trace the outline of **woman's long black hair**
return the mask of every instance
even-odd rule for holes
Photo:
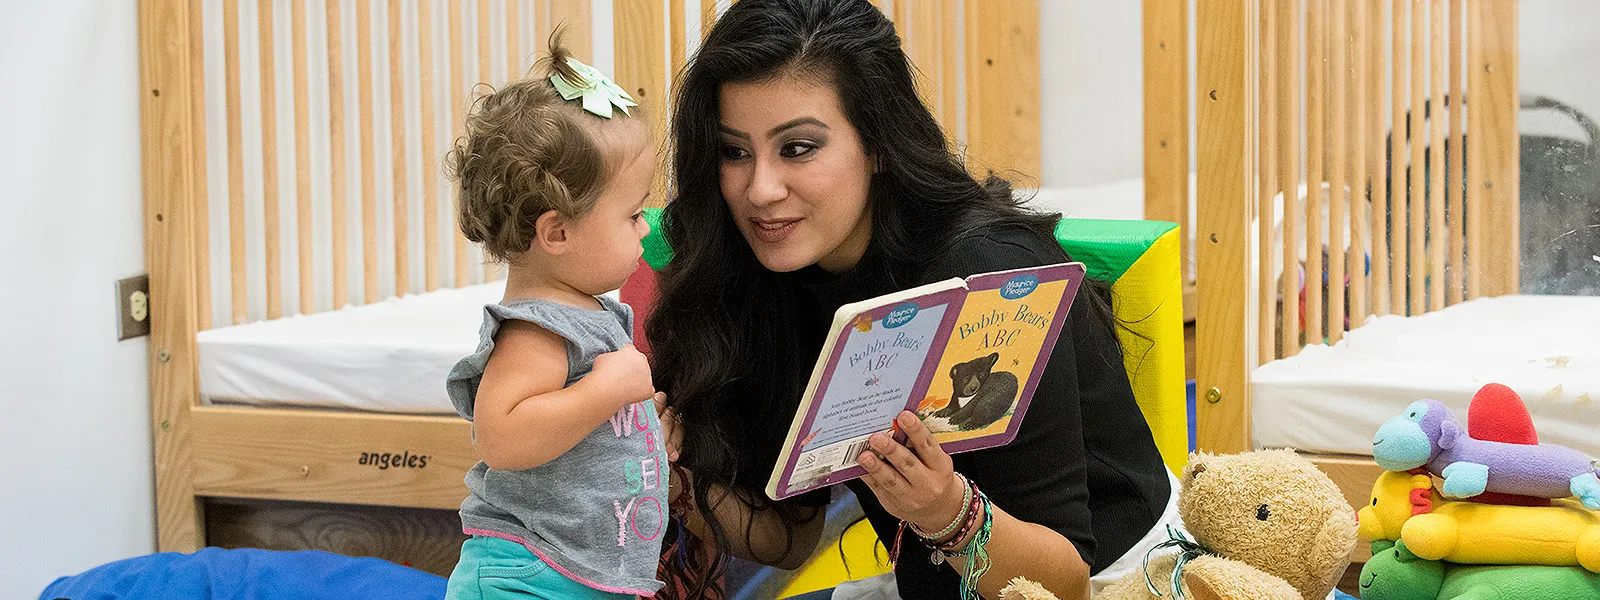
[[[737,228],[719,186],[721,156],[719,91],[723,84],[764,81],[793,76],[831,83],[839,95],[845,115],[877,167],[868,191],[872,228],[868,252],[896,288],[908,286],[962,234],[983,226],[1017,225],[1051,240],[1058,215],[1032,213],[1020,207],[1007,182],[993,176],[981,185],[968,171],[917,92],[913,71],[892,23],[866,0],[740,0],[721,17],[682,75],[672,122],[676,199],[666,206],[663,233],[676,255],[659,277],[659,296],[645,330],[652,350],[654,380],[684,423],[680,464],[692,473],[695,509],[706,515],[709,486],[716,484],[734,489],[737,499],[757,509],[773,507],[791,524],[817,517],[815,503],[769,501],[763,491],[823,340],[829,315],[803,289],[796,273],[775,273],[762,266]],[[699,571],[686,597],[699,599],[720,561],[702,562],[702,553],[692,552],[671,562],[670,571]],[[725,530],[710,519],[719,550],[727,549]],[[677,597],[679,590],[669,584],[665,597]]]

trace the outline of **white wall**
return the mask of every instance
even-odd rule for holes
[[[1042,164],[1041,184],[1046,187],[1079,187],[1142,176],[1143,77],[1141,3],[1133,0],[1054,0],[1040,3]]]
[[[1519,61],[1519,88],[1522,93],[1546,95],[1573,106],[1593,119],[1600,120],[1600,68],[1595,67],[1600,58],[1600,3],[1593,0],[1522,0],[1519,6],[1519,41],[1522,45]],[[1566,118],[1546,111],[1525,113],[1519,127],[1525,133],[1551,134],[1581,138],[1581,131]]]
[[[0,426],[0,598],[32,598],[54,578],[110,561],[153,551],[153,516],[145,338],[116,342],[113,281],[144,270],[138,122],[136,2],[0,0],[0,161]]]

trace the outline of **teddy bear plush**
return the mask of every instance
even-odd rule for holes
[[[1193,454],[1184,471],[1179,501],[1180,515],[1199,549],[1183,566],[1179,579],[1186,597],[1198,599],[1277,600],[1322,599],[1329,594],[1349,564],[1349,556],[1357,541],[1357,525],[1354,512],[1334,483],[1306,459],[1287,449],[1268,449],[1232,455]],[[1148,586],[1153,584],[1163,598],[1170,598],[1177,553],[1151,557],[1147,567],[1138,569],[1096,595],[1097,600],[1154,600]]]

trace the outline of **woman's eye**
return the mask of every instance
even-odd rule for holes
[[[635,221],[637,221],[643,218],[644,213],[641,211],[633,214],[631,218]]]
[[[786,158],[798,158],[810,154],[816,150],[816,145],[809,143],[795,142],[784,145],[780,154]]]
[[[733,145],[725,145],[722,150],[722,155],[725,160],[737,160],[745,157],[747,154],[744,149]]]

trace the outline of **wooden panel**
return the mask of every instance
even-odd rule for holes
[[[1442,309],[1445,305],[1444,293],[1446,253],[1448,232],[1445,227],[1444,208],[1444,191],[1448,186],[1444,173],[1446,161],[1443,155],[1446,140],[1445,129],[1448,122],[1444,99],[1444,90],[1446,65],[1445,54],[1446,17],[1443,0],[1430,0],[1431,25],[1429,29],[1430,60],[1429,77],[1431,116],[1427,121],[1429,136],[1428,149],[1427,202],[1429,241],[1427,281],[1428,298],[1427,305],[1429,311]]]
[[[504,24],[505,30],[507,81],[515,80],[523,76],[526,58],[521,48],[520,41],[522,30],[521,23],[519,19],[519,0],[503,0],[505,9]]]
[[[1409,286],[1407,315],[1413,316],[1421,314],[1425,311],[1426,279],[1425,210],[1426,206],[1425,169],[1426,119],[1425,94],[1427,46],[1426,27],[1428,15],[1428,0],[1413,0],[1411,10],[1411,64],[1410,75],[1411,89],[1407,131],[1410,148],[1410,158],[1407,168],[1410,192],[1407,198],[1410,238],[1409,251]]]
[[[462,137],[467,105],[466,85],[466,53],[462,40],[464,36],[461,12],[461,0],[447,0],[448,57],[450,76],[451,138],[452,143]],[[459,227],[453,227],[453,278],[455,287],[464,287],[470,283],[468,243]],[[452,186],[452,194],[458,193],[457,186]],[[459,211],[452,210],[452,215],[459,217]]]
[[[150,292],[161,301],[153,304],[149,345],[149,385],[155,483],[156,546],[159,551],[194,551],[204,544],[200,507],[195,501],[189,409],[198,392],[196,348],[198,267],[195,241],[196,207],[206,202],[205,177],[196,156],[205,150],[195,143],[201,134],[191,129],[200,122],[201,95],[192,82],[201,77],[203,64],[194,60],[193,48],[202,44],[195,22],[201,18],[197,3],[184,0],[146,0],[138,5],[141,148],[143,153],[142,190],[144,199],[145,263],[150,271]]]
[[[1348,203],[1349,130],[1347,93],[1351,76],[1348,66],[1349,26],[1346,0],[1334,0],[1330,7],[1329,77],[1326,81],[1329,104],[1328,118],[1329,150],[1327,168],[1330,185],[1329,234],[1327,238],[1327,323],[1326,335],[1330,344],[1342,340],[1345,324],[1345,239],[1348,232]]]
[[[458,510],[429,509],[231,499],[214,499],[206,503],[207,543],[222,548],[256,548],[281,551],[318,550],[347,556],[379,558],[447,577],[459,558],[460,546],[468,537],[462,533]]]
[[[687,59],[686,55],[687,49],[685,5],[684,0],[670,0],[668,8],[669,34],[670,70],[668,74],[669,87],[684,69]]]
[[[1384,75],[1388,66],[1384,52],[1384,46],[1387,8],[1383,0],[1368,0],[1369,41],[1364,50],[1367,54],[1367,93],[1364,97],[1369,112],[1367,138],[1370,185],[1371,262],[1372,314],[1385,315],[1390,312],[1390,282],[1389,278],[1390,248],[1387,232],[1389,184],[1386,171],[1385,136],[1386,126],[1384,112]]]
[[[259,2],[258,7],[258,27],[260,71],[262,178],[264,228],[266,313],[268,320],[283,316],[280,229],[277,147],[277,114],[273,11],[273,2]]]
[[[357,17],[356,31],[358,60],[359,102],[360,119],[358,140],[361,165],[361,189],[363,282],[365,303],[375,302],[381,297],[378,288],[376,193],[375,186],[375,174],[377,167],[375,160],[373,110],[372,36],[371,32],[370,3],[365,1],[356,1]]]
[[[1276,358],[1275,315],[1276,298],[1272,240],[1274,231],[1273,204],[1279,155],[1276,132],[1277,103],[1276,96],[1281,89],[1276,68],[1276,53],[1277,13],[1282,7],[1281,3],[1267,2],[1258,9],[1260,19],[1258,49],[1260,58],[1257,71],[1258,93],[1257,156],[1258,184],[1257,203],[1252,211],[1257,227],[1256,254],[1253,259],[1258,268],[1256,289],[1258,346],[1255,364],[1263,364]]]
[[[667,142],[668,83],[663,74],[665,70],[663,32],[665,21],[661,2],[625,2],[614,5],[615,65],[615,78],[642,108],[642,116],[647,119],[654,142],[658,148]],[[667,169],[658,167],[651,191],[651,205],[664,207],[667,185]],[[633,115],[640,115],[639,109],[635,109]]]
[[[997,0],[987,3],[967,2],[966,36],[968,60],[967,81],[967,143],[969,163],[981,180],[985,169],[996,171],[1016,171],[1029,180],[1037,181],[1041,172],[1040,145],[1041,141],[1040,104],[1039,0]]]
[[[1247,138],[1251,89],[1245,71],[1251,60],[1246,47],[1255,20],[1251,11],[1256,3],[1245,0],[1218,0],[1199,4],[1197,11],[1198,89],[1203,92],[1198,103],[1198,135],[1207,142],[1199,145],[1198,162],[1199,205],[1207,208],[1199,213],[1199,272],[1206,285],[1200,287],[1197,345],[1209,349],[1199,357],[1197,378],[1202,399],[1197,406],[1197,440],[1199,449],[1222,453],[1244,451],[1251,447],[1249,374],[1254,358],[1255,340],[1246,262],[1249,230],[1249,201],[1254,173],[1246,159],[1251,149]],[[1214,389],[1217,402],[1209,402],[1205,397]]]
[[[960,58],[954,50],[959,39],[956,26],[956,18],[960,11],[959,0],[942,0],[940,5],[941,17],[941,44],[944,54],[941,60],[942,90],[941,111],[938,115],[940,123],[949,136],[954,136],[959,119],[958,100],[958,71]],[[929,0],[930,6],[934,0]]]
[[[190,166],[192,176],[200,195],[192,205],[193,215],[192,228],[194,236],[195,291],[197,298],[197,326],[201,331],[213,327],[212,307],[209,205],[209,196],[207,184],[207,163],[205,93],[205,79],[203,75],[189,77],[189,96],[193,109],[189,111],[192,118],[189,128],[191,137]],[[203,22],[202,0],[188,0],[189,60],[191,65],[204,65]]]
[[[243,171],[242,102],[240,96],[242,77],[239,53],[239,0],[223,0],[224,25],[223,30],[224,39],[226,135],[228,174],[231,317],[232,324],[240,324],[248,321],[247,254]]]
[[[1408,198],[1404,152],[1407,146],[1406,95],[1407,68],[1406,55],[1406,0],[1393,0],[1391,11],[1392,16],[1391,61],[1392,74],[1391,85],[1391,112],[1389,158],[1390,165],[1389,184],[1389,227],[1391,312],[1400,315],[1408,314],[1406,300],[1408,293],[1406,273],[1409,265],[1409,255],[1406,234],[1407,227],[1406,210]]]
[[[1188,49],[1188,1],[1176,2],[1165,0],[1143,0],[1143,58],[1145,218],[1175,222],[1185,228],[1189,227],[1189,113],[1190,107]],[[1193,247],[1186,234],[1181,236],[1180,263],[1184,277],[1188,280]]]
[[[442,163],[442,157],[436,145],[435,124],[436,123],[434,69],[435,60],[433,43],[435,32],[432,17],[433,0],[419,0],[418,4],[420,119],[422,124],[421,131],[422,182],[424,261],[424,286],[429,292],[440,288],[442,277],[439,262],[438,174]]]
[[[1464,119],[1462,71],[1464,67],[1462,24],[1465,0],[1452,0],[1449,7],[1448,91],[1449,138],[1446,143],[1445,155],[1450,158],[1446,168],[1448,174],[1444,183],[1449,225],[1449,251],[1446,271],[1447,303],[1453,305],[1463,301],[1464,236],[1463,219],[1465,213],[1462,184]]]
[[[699,0],[701,8],[701,29],[700,31],[702,40],[709,35],[715,24],[718,17],[715,0]]]
[[[1286,85],[1279,88],[1277,113],[1278,121],[1277,128],[1280,172],[1278,193],[1283,197],[1283,211],[1281,272],[1282,324],[1279,336],[1281,356],[1292,356],[1300,350],[1299,281],[1296,268],[1301,242],[1296,225],[1300,220],[1301,204],[1298,193],[1300,148],[1301,141],[1298,114],[1300,103],[1300,85]],[[1279,82],[1300,82],[1302,77],[1298,51],[1303,35],[1299,2],[1281,5],[1278,16],[1276,67]],[[1260,218],[1266,218],[1270,211],[1264,209]]]
[[[942,87],[945,68],[953,69],[955,65],[947,61],[947,54],[944,50],[944,29],[941,19],[941,5],[936,2],[926,2],[913,6],[906,2],[907,16],[896,21],[907,54],[916,70],[918,93],[935,117],[940,119],[942,125],[947,127],[947,133],[952,132],[954,123],[942,120],[945,93]]]
[[[399,415],[249,407],[194,406],[195,493],[205,496],[275,499],[449,509],[458,507],[466,492],[461,476],[479,461],[471,442],[471,423],[455,417]],[[395,460],[396,456],[406,466],[386,467],[374,460]]]
[[[1326,181],[1327,139],[1326,102],[1328,95],[1327,74],[1328,34],[1325,20],[1329,0],[1307,0],[1306,135],[1306,168],[1307,200],[1304,208],[1307,226],[1305,244],[1305,344],[1323,344],[1325,337],[1323,310],[1324,268],[1322,251],[1325,241],[1323,207],[1328,200],[1322,185]]]
[[[296,192],[298,292],[299,314],[315,313],[311,186],[308,70],[307,65],[306,0],[291,0],[292,65],[294,82],[294,109]]]
[[[395,295],[400,296],[410,291],[409,272],[409,189],[407,176],[405,98],[404,35],[402,24],[403,3],[398,0],[390,0],[388,7],[389,82],[391,155],[390,162],[392,177],[391,203],[393,215],[394,275]]]
[[[345,77],[343,66],[342,26],[339,0],[325,0],[328,56],[328,98],[330,137],[330,212],[332,263],[332,290],[333,308],[337,310],[347,304],[350,285],[348,262],[347,224],[346,217],[348,199],[346,182],[345,115],[344,97]]]
[[[1475,142],[1471,155],[1482,160],[1481,168],[1468,171],[1474,179],[1473,193],[1482,195],[1482,211],[1473,214],[1483,215],[1482,223],[1492,224],[1497,235],[1479,235],[1482,245],[1472,250],[1475,264],[1483,270],[1479,293],[1488,296],[1516,294],[1519,286],[1519,236],[1514,233],[1519,231],[1519,139],[1517,131],[1518,90],[1517,31],[1517,2],[1513,0],[1472,2],[1478,20],[1472,28],[1480,38],[1480,57],[1469,76],[1473,106],[1470,116],[1477,119],[1477,127],[1470,126]]]

